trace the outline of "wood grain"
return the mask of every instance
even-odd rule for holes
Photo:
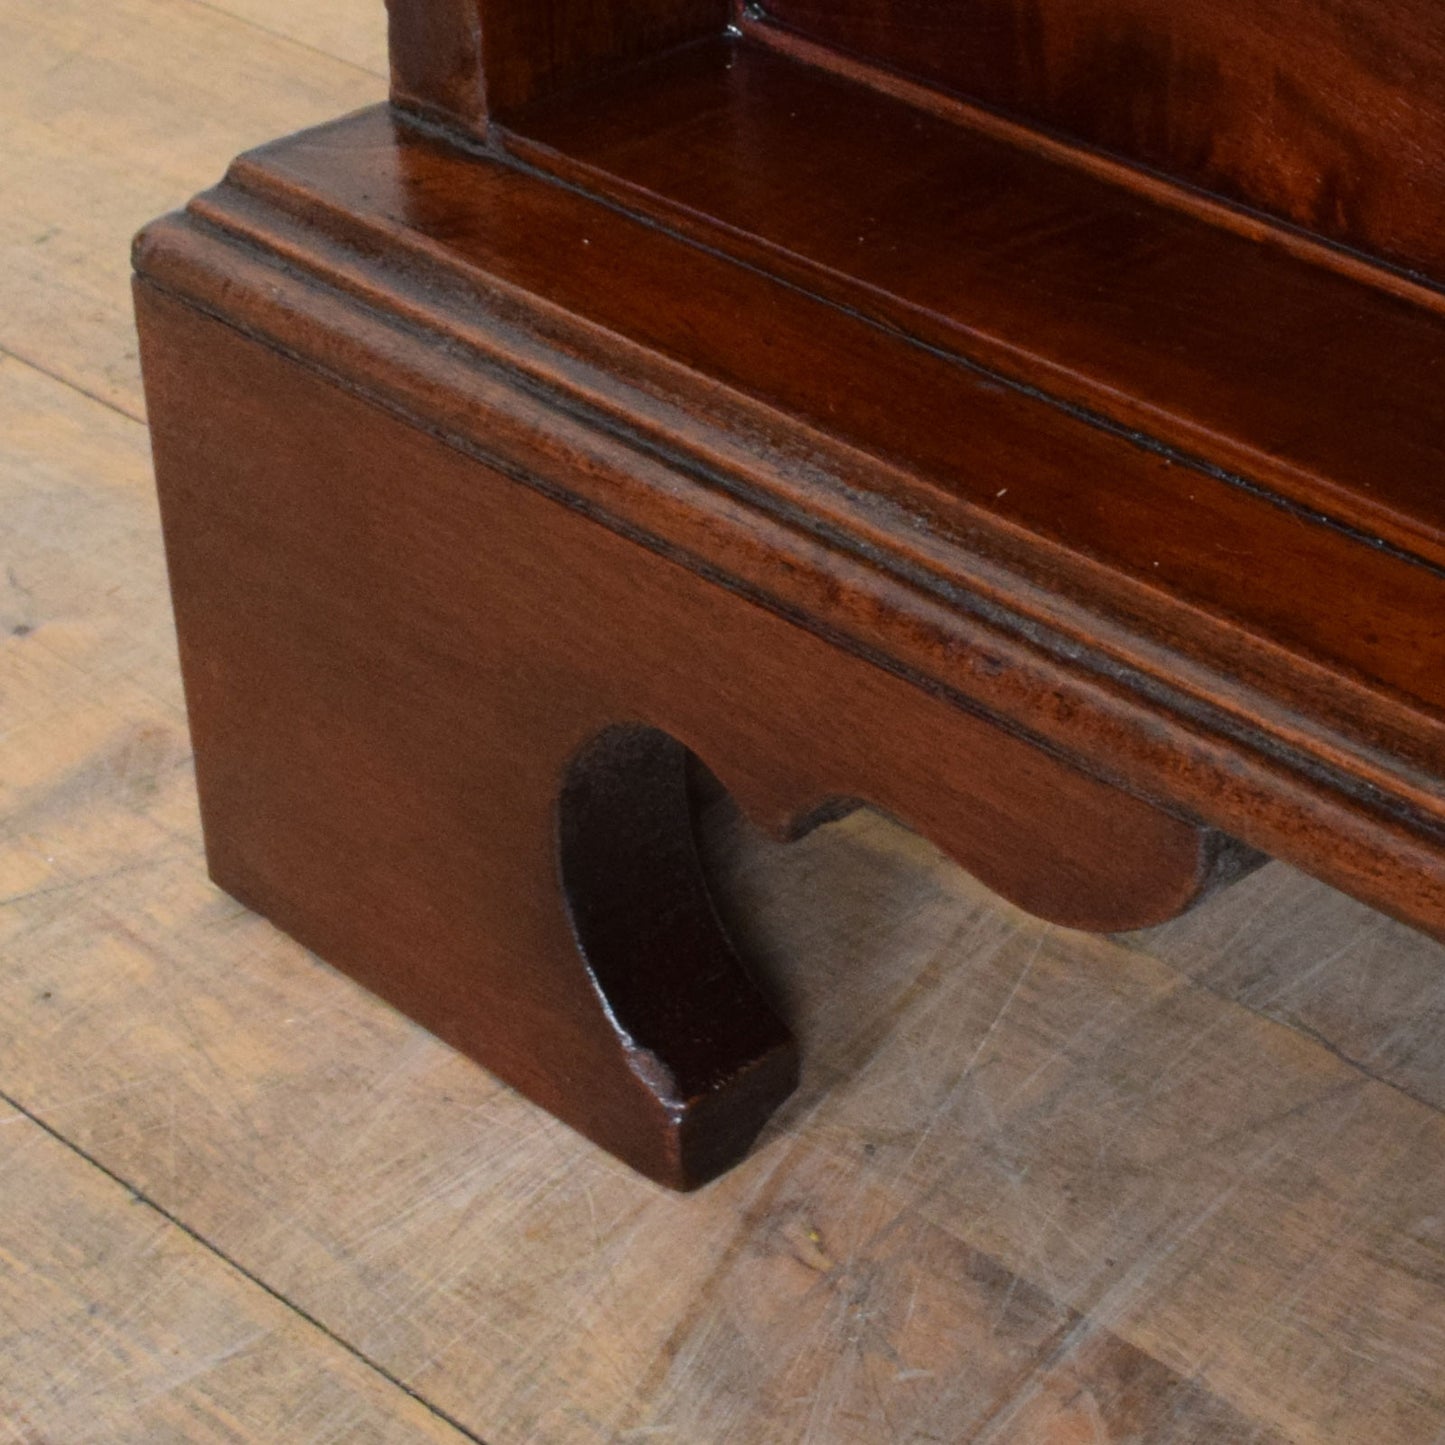
[[[383,79],[390,73],[384,6],[359,0],[313,0],[301,7],[284,0],[206,0],[210,7],[248,22],[250,26],[294,42],[327,57],[342,60],[371,75]],[[288,54],[288,66],[306,63],[294,47]],[[266,86],[266,95],[275,98],[287,87]]]
[[[405,107],[478,133],[485,132],[489,122],[537,99],[593,81],[661,51],[722,33],[729,16],[729,0],[387,0],[391,21],[394,99]]]
[[[1164,0],[1092,0],[1060,6],[1024,0],[770,0],[753,10],[803,34],[1123,156],[1404,265],[1445,277],[1439,198],[1445,193],[1440,157],[1445,115],[1435,78],[1445,60],[1445,22],[1432,0],[1344,0],[1324,7],[1301,0],[1243,0],[1184,8]]]
[[[1090,942],[1018,916],[900,829],[860,813],[788,849],[753,837],[723,808],[710,822],[710,859],[806,1046],[804,1087],[752,1166],[683,1202],[638,1182],[205,883],[143,428],[29,368],[0,363],[0,612],[0,1087],[492,1445],[528,1442],[986,1441],[1421,1445],[1445,1431],[1438,1377],[1445,1299],[1440,1280],[1440,1117],[1445,960],[1441,947],[1278,864],[1161,932]],[[226,1439],[291,1440],[314,1391],[336,1428],[373,1420],[379,1440],[447,1437],[396,1431],[397,1405],[258,1306],[236,1276],[161,1237],[184,1289],[157,1288],[128,1193],[83,1184],[65,1236],[53,1203],[69,1189],[27,1149],[27,1168],[6,1169],[0,1292],[61,1344],[3,1356],[0,1377],[50,1441],[167,1439],[208,1439],[221,1400]],[[70,9],[91,28],[65,45],[132,55],[154,84],[90,78],[116,105],[85,119],[83,95],[72,100],[73,188],[27,170],[27,230],[0,257],[8,339],[23,315],[36,361],[97,392],[112,374],[138,396],[124,348],[131,304],[122,282],[132,207],[100,203],[218,119],[204,76],[255,42],[272,58],[236,106],[344,108],[317,92],[315,60],[192,6],[198,48],[173,48],[162,3]],[[40,128],[68,51],[39,51],[0,98],[12,123]],[[285,128],[258,108],[250,132],[174,168],[173,192],[133,207],[159,211],[213,178],[225,152]],[[217,1350],[274,1327],[226,1365],[138,1417],[133,1402]],[[61,1362],[90,1348],[85,1416],[49,1391]],[[24,29],[41,38],[61,4],[5,6],[9,54]],[[52,224],[72,237],[68,270],[57,271],[38,238]],[[114,1326],[99,1354],[89,1307]],[[357,43],[379,14],[356,0]],[[32,1129],[0,1112],[0,1139]],[[59,1258],[63,1284],[35,1299]],[[173,107],[156,94],[187,72]],[[67,1237],[94,1246],[78,1264]]]
[[[13,1108],[0,1103],[0,1431],[17,1445],[104,1440],[115,1445],[208,1445],[212,1442],[344,1439],[362,1445],[444,1445],[467,1438],[230,1266],[200,1242]]]
[[[870,803],[922,830],[989,886],[1045,918],[1102,931],[1168,919],[1259,860],[1208,830],[1093,779],[947,701],[940,700],[404,425],[145,283],[137,289],[152,429],[212,877],[229,891],[650,1176],[693,1188],[739,1157],[797,1072],[784,1031],[732,958],[694,864],[683,757],[690,749],[770,832],[792,837],[848,801]]]
[[[1409,1094],[1438,1108],[1445,1107],[1445,1075],[1440,1068],[1439,1041],[1443,1022],[1439,946],[1399,924],[1288,868],[1275,866],[1239,884],[1240,895],[1230,910],[1236,922],[1223,949],[1206,913],[1184,918],[1170,925],[1120,939],[1125,947],[1140,948],[1203,985],[1256,1011],[1322,1039],[1365,1072],[1384,1077]]]
[[[1090,769],[1432,929],[1443,916],[1440,672],[1434,665],[1441,576],[1430,567],[1084,420],[673,236],[375,110],[265,148],[234,166],[225,185],[196,199],[189,216],[148,230],[137,263],[150,280],[358,389],[464,452],[607,520],[613,527],[885,665],[982,709]]]
[[[11,0],[0,6],[0,106],[9,139],[0,155],[0,238],[7,260],[0,272],[0,347],[138,416],[143,413],[133,322],[116,300],[129,284],[126,237],[155,215],[178,204],[199,179],[219,177],[237,150],[273,134],[377,100],[385,83],[337,59],[305,49],[190,0],[118,0],[102,9],[81,0]],[[348,6],[349,26],[359,43],[378,44],[383,22],[368,4]]]
[[[1402,306],[1394,295],[1241,235],[1057,158],[750,45],[719,40],[516,116],[511,150],[909,335],[1155,440],[1254,486],[1266,486],[1309,510],[1445,562],[1445,512],[1435,480],[1442,462],[1434,405],[1445,323],[1438,310]]]

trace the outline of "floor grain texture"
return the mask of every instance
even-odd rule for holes
[[[316,1441],[663,1442],[697,1445],[878,1442],[1335,1442],[1339,1445],[1431,1445],[1445,1427],[1445,949],[1277,864],[1173,925],[1115,941],[1069,934],[1018,915],[886,820],[859,813],[788,849],[758,840],[719,806],[708,843],[729,915],[805,1039],[805,1081],[748,1164],[700,1195],[678,1199],[634,1178],[211,888],[204,874],[126,293],[129,233],[215,178],[235,151],[381,95],[385,31],[380,1],[0,0],[0,195],[0,911],[0,1442]]]

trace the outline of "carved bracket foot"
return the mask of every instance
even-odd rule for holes
[[[211,870],[223,887],[635,1168],[679,1189],[701,1184],[738,1160],[797,1079],[796,1046],[731,949],[713,910],[694,845],[688,755],[700,757],[755,821],[784,837],[858,799],[923,831],[994,889],[1046,918],[1098,931],[1143,926],[1179,912],[1253,856],[1204,828],[1099,781],[953,700],[908,681],[442,442],[275,351],[145,285],[140,312],[161,493]]]

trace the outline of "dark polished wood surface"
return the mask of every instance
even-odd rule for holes
[[[752,46],[720,43],[687,51],[517,118],[509,147],[546,168],[610,194],[920,340],[983,364],[1229,472],[1263,483],[1302,505],[1445,563],[1445,439],[1436,414],[1445,350],[1445,317],[1142,197],[1075,168]]]
[[[1066,925],[1108,931],[1166,921],[1253,860],[1205,831],[1064,766],[1043,753],[445,447],[177,302],[141,293],[158,471],[212,874],[222,886],[646,1172],[677,1186],[697,1185],[734,1161],[796,1079],[792,1045],[719,933],[694,850],[684,742],[762,826],[790,838],[856,798],[907,821],[1016,903]],[[409,499],[396,493],[399,474],[427,480]]]
[[[624,66],[685,43],[721,33],[729,18],[728,0],[388,0],[394,87],[397,96],[432,113],[447,115],[471,129],[483,129],[489,115],[502,114],[590,79],[599,70]]]
[[[1344,244],[1445,279],[1445,10],[1431,0],[1213,0],[1199,5],[1155,0],[763,0],[753,13],[802,35],[1281,217]]]
[[[396,248],[421,298],[435,297],[429,320],[475,341],[497,323],[496,308],[476,301],[484,286],[507,288],[509,317],[537,313],[538,343],[584,351],[595,372],[563,371],[553,378],[620,416],[644,407],[643,391],[675,399],[677,410],[636,416],[635,424],[667,429],[670,445],[723,446],[722,431],[745,425],[754,441],[746,477],[827,524],[872,525],[908,558],[950,568],[952,584],[979,586],[973,553],[1010,560],[1051,587],[1152,633],[1156,642],[1230,674],[1220,685],[1237,690],[1243,675],[1298,707],[1320,708],[1327,688],[1342,689],[1330,722],[1346,735],[1369,716],[1372,739],[1389,727],[1390,751],[1412,747],[1424,767],[1436,756],[1445,683],[1434,664],[1436,571],[1220,478],[952,360],[511,167],[462,153],[377,111],[271,148],[238,166],[228,187],[196,203],[211,223],[280,248],[285,217],[303,218],[343,249],[312,264],[335,268],[351,253]],[[886,500],[889,513],[849,497],[850,471],[868,465],[868,498]],[[1035,605],[1021,585],[1014,604]]]
[[[793,1076],[792,1048],[719,933],[689,849],[696,758],[780,835],[863,798],[921,829],[998,890],[1047,918],[1104,931],[1167,918],[1271,853],[1428,930],[1445,935],[1445,516],[1438,485],[1445,312],[1437,292],[1258,218],[1205,207],[1153,176],[1119,177],[1087,156],[761,46],[757,15],[726,37],[712,7],[396,3],[391,8],[397,103],[261,149],[138,246],[147,375],[212,867],[226,886],[622,1157],[673,1184],[696,1184],[737,1158]]]

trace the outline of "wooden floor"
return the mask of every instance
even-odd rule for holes
[[[805,1085],[748,1164],[700,1196],[678,1199],[634,1178],[217,893],[205,881],[152,493],[127,289],[129,234],[215,177],[236,150],[380,98],[385,64],[382,0],[0,0],[0,982],[0,1445],[232,1442],[761,1442],[1337,1442],[1341,1445],[1431,1445],[1445,1429],[1445,949],[1276,864],[1179,924],[1117,941],[1074,936],[1013,913],[905,833],[863,814],[787,850],[754,840],[721,814],[711,845],[739,928],[798,1022],[807,1050]]]

